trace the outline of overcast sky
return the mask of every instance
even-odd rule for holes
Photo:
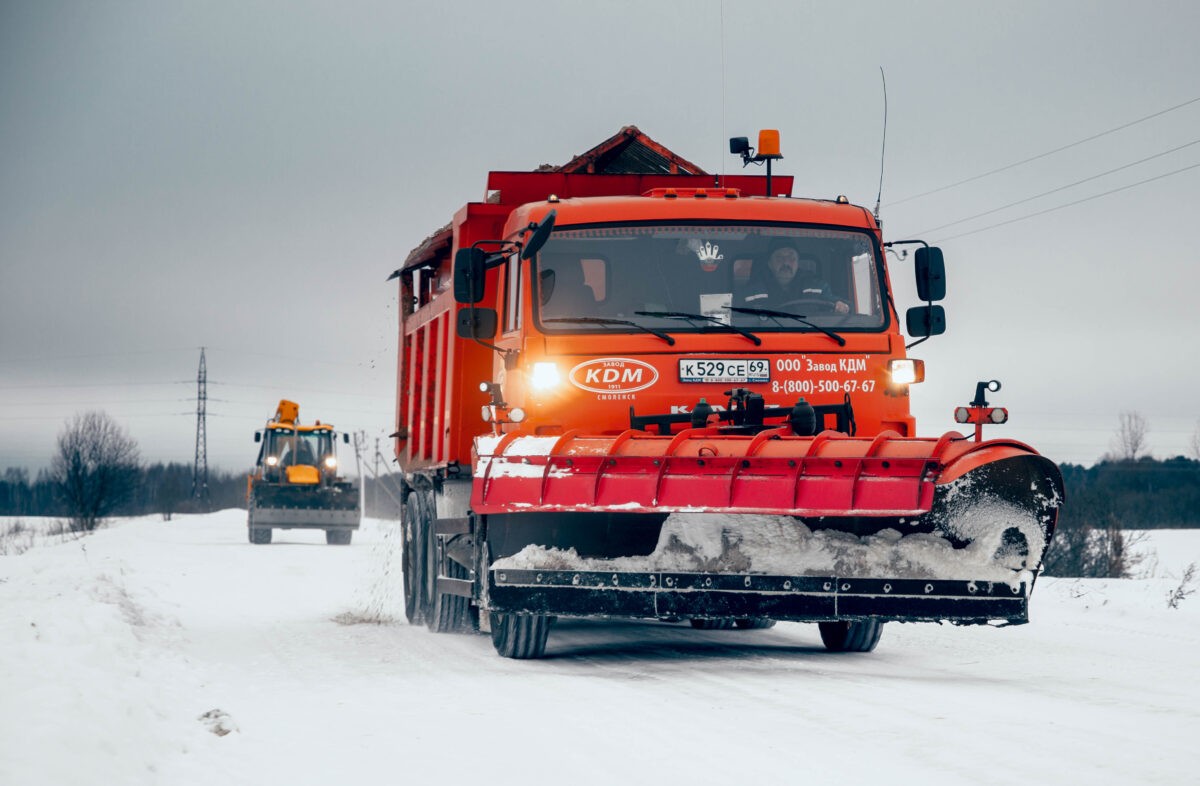
[[[148,461],[192,461],[199,348],[208,348],[208,465],[241,472],[254,460],[252,435],[284,396],[300,401],[302,415],[381,437],[392,429],[397,321],[395,284],[384,281],[414,247],[465,202],[482,198],[487,171],[563,163],[630,124],[710,172],[740,172],[725,139],[778,127],[785,158],[774,171],[796,176],[795,194],[876,203],[883,113],[880,66],[887,77],[888,126],[882,214],[886,239],[920,237],[943,246],[949,270],[948,333],[913,350],[927,361],[928,380],[912,393],[920,433],[933,436],[953,428],[952,407],[970,401],[976,380],[999,378],[1005,387],[991,401],[1010,408],[1011,423],[990,433],[1026,440],[1056,460],[1092,464],[1108,449],[1122,411],[1139,411],[1149,423],[1148,445],[1158,458],[1187,453],[1197,425],[1200,266],[1195,261],[1200,141],[1200,4],[1188,2],[822,3],[778,2],[448,2],[444,3],[76,2],[0,2],[0,466],[48,466],[56,436],[73,413],[102,408],[130,430]],[[901,309],[912,304],[911,262],[892,263]],[[943,188],[1036,156],[1036,160],[950,188]]]

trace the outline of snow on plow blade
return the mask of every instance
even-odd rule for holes
[[[518,434],[478,441],[472,508],[488,517],[490,603],[497,609],[533,613],[673,617],[765,617],[802,620],[864,618],[977,622],[1026,620],[1028,594],[1053,530],[1062,495],[1061,475],[1052,463],[1021,443],[1004,440],[974,442],[952,432],[938,439],[903,438],[889,432],[874,438],[854,438],[832,432],[804,438],[780,428],[753,435],[732,435],[713,429],[693,429],[670,437],[629,431],[615,436],[536,437]]]

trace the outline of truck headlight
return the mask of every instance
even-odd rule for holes
[[[545,391],[558,387],[561,383],[561,375],[556,363],[543,361],[533,363],[531,378],[531,385],[534,390]]]
[[[924,381],[924,360],[910,359],[893,359],[888,362],[888,370],[892,384],[897,386],[918,383]]]
[[[337,459],[333,456],[329,456],[324,459],[324,465],[326,468],[331,470],[336,469],[337,465]]]

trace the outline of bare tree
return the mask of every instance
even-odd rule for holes
[[[1043,567],[1048,575],[1060,577],[1129,578],[1143,559],[1137,548],[1143,543],[1145,536],[1141,533],[1131,533],[1121,528],[1115,516],[1109,514],[1106,520],[1095,523],[1066,516],[1061,518],[1043,562]]]
[[[59,493],[69,508],[71,528],[76,531],[91,531],[118,505],[130,497],[135,490],[139,473],[139,453],[136,443],[119,425],[103,412],[94,411],[75,416],[58,438],[58,449],[52,460],[50,472]]]
[[[1199,420],[1190,440],[1190,454],[1193,459],[1200,460],[1200,422]]]
[[[1146,420],[1140,413],[1132,411],[1125,411],[1120,414],[1118,430],[1112,443],[1113,457],[1118,460],[1133,461],[1147,451],[1146,442],[1146,435],[1148,431],[1148,424]]]

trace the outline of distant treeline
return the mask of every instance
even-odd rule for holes
[[[1103,461],[1091,467],[1062,464],[1067,498],[1061,521],[1063,526],[1078,524],[1101,528],[1113,525],[1122,529],[1200,528],[1200,461],[1179,457],[1163,461],[1146,458],[1134,461]],[[192,497],[192,466],[172,463],[142,467],[135,495],[112,514],[120,516],[193,512],[245,507],[246,474],[209,471],[207,505],[202,509]],[[9,468],[0,479],[0,515],[64,516],[68,515],[47,472],[43,469],[32,481],[25,470]],[[399,517],[400,475],[392,474],[365,481],[365,511],[368,516],[384,518]]]
[[[1130,461],[1103,461],[1091,467],[1068,464],[1061,465],[1066,489],[1066,502],[1061,515],[1063,524],[1077,522],[1100,528],[1112,524],[1122,529],[1200,528],[1200,462],[1182,456],[1163,461],[1147,458]]]
[[[193,470],[191,464],[162,463],[142,467],[138,472],[138,479],[134,495],[110,514],[114,516],[130,516],[197,512],[246,507],[246,473],[232,473],[209,469],[207,505],[193,498]],[[8,468],[0,479],[0,515],[66,517],[69,513],[47,470],[42,470],[33,479],[25,469]],[[369,478],[365,488],[366,515],[385,518],[399,518],[399,474],[382,477],[379,482]]]
[[[193,499],[193,469],[191,465],[174,463],[164,464],[158,463],[139,468],[134,494],[112,512],[112,516],[130,516],[187,512],[203,512],[234,507],[245,507],[246,474],[210,471],[208,477],[208,503],[202,506]],[[57,491],[56,485],[47,470],[42,470],[31,480],[27,470],[8,468],[0,480],[0,515],[17,516],[66,516],[70,514]]]

